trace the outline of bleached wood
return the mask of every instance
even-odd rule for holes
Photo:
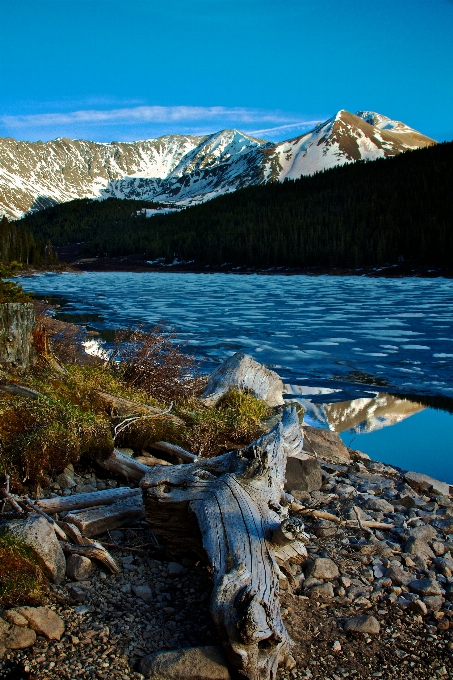
[[[114,410],[115,414],[120,417],[143,414],[155,414],[166,418],[179,425],[184,425],[184,421],[177,416],[171,413],[165,413],[160,409],[153,407],[103,391],[97,390],[96,393],[103,402],[110,407],[111,410]]]
[[[163,451],[175,456],[181,459],[185,462],[191,463],[196,461],[198,459],[197,456],[176,445],[168,443],[169,442],[160,441],[159,442],[155,442],[150,445],[150,448]]]
[[[35,502],[35,505],[48,514],[54,514],[65,511],[65,512],[104,505],[110,505],[126,498],[137,496],[141,496],[141,489],[132,489],[128,487],[120,487],[118,488],[79,494],[75,494],[71,496],[58,497],[49,499],[42,499]]]
[[[116,448],[106,459],[98,461],[99,466],[100,465],[111,473],[122,476],[129,480],[140,481],[145,474],[149,471],[149,467],[136,461],[132,458],[119,452]]]
[[[133,497],[117,502],[112,505],[86,509],[72,512],[65,516],[65,522],[70,523],[76,526],[84,536],[91,537],[96,536],[124,525],[130,522],[145,518],[143,502],[141,497]]]
[[[211,613],[232,666],[250,680],[275,680],[279,662],[289,662],[291,641],[282,621],[279,600],[279,577],[281,573],[274,554],[280,549],[272,542],[288,512],[288,499],[283,490],[287,456],[300,438],[300,428],[296,409],[285,409],[281,422],[246,449],[186,465],[152,468],[141,482],[148,522],[161,544],[175,557],[184,555],[191,551],[208,560],[212,569],[213,589],[211,600]],[[300,552],[306,550],[298,540],[287,542],[287,546],[298,544],[292,556],[300,560]]]

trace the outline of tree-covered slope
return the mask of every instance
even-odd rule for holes
[[[42,238],[50,238],[55,245],[84,241],[85,254],[111,256],[142,253],[149,259],[165,257],[169,260],[176,254],[180,259],[206,264],[226,263],[262,267],[346,266],[355,267],[394,262],[401,258],[436,267],[450,266],[453,259],[453,143],[445,143],[370,162],[361,162],[331,169],[313,176],[272,184],[249,187],[173,214],[143,218],[130,215],[146,203],[111,199],[103,202],[76,201],[51,208],[25,218],[26,227]]]

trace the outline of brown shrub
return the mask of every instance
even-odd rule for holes
[[[130,388],[140,390],[163,402],[167,402],[192,397],[200,392],[205,382],[203,378],[196,375],[197,364],[194,356],[182,352],[182,345],[175,343],[176,335],[172,332],[167,332],[162,324],[158,324],[149,333],[145,332],[141,328],[117,331],[115,338],[115,344],[109,360],[109,367],[119,375],[124,383]]]

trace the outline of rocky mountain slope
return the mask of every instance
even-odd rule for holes
[[[52,204],[83,197],[96,198],[114,197],[166,201],[185,205],[202,201],[249,185],[295,178],[346,163],[395,155],[404,151],[433,144],[433,140],[399,122],[373,112],[359,112],[355,115],[342,110],[329,120],[302,136],[277,144],[254,138],[237,130],[224,130],[208,136],[189,136],[173,135],[130,143],[100,143],[62,138],[47,142],[26,142],[0,137],[0,213],[17,219],[27,212],[41,209]]]

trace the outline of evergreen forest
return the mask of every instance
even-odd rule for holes
[[[137,209],[158,206],[150,202],[115,199],[102,201],[78,200],[48,208],[24,218],[21,222],[36,238],[49,239],[56,245],[83,242],[82,253],[91,256],[142,254],[150,261],[163,257],[170,263],[175,257],[184,261],[194,260],[198,264],[261,267],[354,267],[375,266],[404,260],[431,267],[450,267],[453,261],[453,141],[370,162],[361,161],[298,179],[249,187],[174,213],[148,218],[137,216]]]
[[[58,257],[52,247],[50,240],[34,236],[27,228],[24,220],[14,222],[9,222],[5,215],[0,221],[0,264],[9,264],[13,262],[23,265],[32,265],[37,266],[50,265],[54,265],[58,263]]]

